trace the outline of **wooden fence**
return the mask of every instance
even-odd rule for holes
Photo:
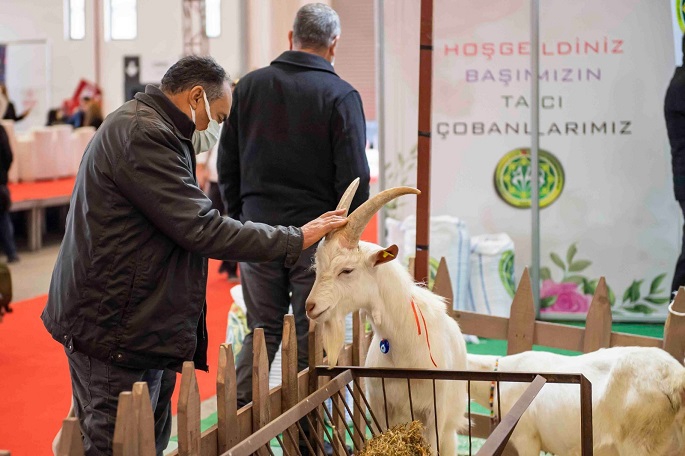
[[[231,344],[220,345],[216,395],[218,423],[204,432],[200,431],[200,397],[193,362],[186,362],[183,367],[178,408],[178,448],[172,455],[177,456],[218,456],[248,437],[316,390],[322,379],[309,373],[324,361],[321,337],[314,323],[309,328],[309,368],[297,373],[297,342],[294,317],[288,314],[285,318],[282,345],[282,385],[268,390],[268,361],[263,330],[258,328],[254,333],[253,402],[240,409],[236,408],[236,374]],[[509,319],[460,311],[450,311],[451,316],[459,323],[463,333],[507,341],[507,355],[532,349],[533,345],[585,352],[613,346],[638,346],[661,347],[682,363],[685,355],[685,316],[670,313],[666,322],[664,339],[611,332],[611,311],[605,279],[601,277],[591,303],[585,328],[553,323],[536,321],[529,274],[525,269],[513,300]],[[132,392],[121,393],[114,439],[114,456],[125,456],[154,454],[154,436],[147,387],[136,383]],[[365,322],[357,311],[353,317],[353,342],[342,349],[338,366],[363,366],[372,335],[364,330]],[[83,455],[77,421],[72,418],[65,420],[59,456]],[[446,298],[450,310],[453,297],[450,276],[443,258],[437,272],[433,291]],[[473,436],[485,438],[491,433],[489,416],[473,414]],[[685,289],[681,288],[675,299],[672,310],[685,314]],[[363,418],[358,410],[353,418],[361,424]]]

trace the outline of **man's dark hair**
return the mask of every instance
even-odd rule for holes
[[[321,3],[312,3],[304,6],[299,9],[296,15],[293,26],[293,40],[294,44],[302,48],[317,49],[328,48],[332,43],[334,38],[340,35],[340,22],[338,14],[333,9],[326,5]]]
[[[169,68],[162,79],[160,88],[162,91],[173,95],[190,89],[195,86],[200,85],[206,90],[207,97],[210,102],[220,98],[225,93],[224,83],[231,80],[223,68],[212,57],[192,56],[185,56]]]

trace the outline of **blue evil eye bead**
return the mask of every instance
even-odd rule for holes
[[[388,353],[390,349],[390,345],[388,340],[387,339],[383,339],[380,343],[380,349],[383,354],[387,354]]]

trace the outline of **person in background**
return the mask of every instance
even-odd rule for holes
[[[685,35],[683,35],[683,64],[676,68],[668,87],[665,97],[664,108],[664,113],[671,152],[674,193],[682,212],[685,216]],[[680,254],[676,263],[671,289],[673,293],[677,292],[680,286],[685,286],[685,228],[684,228]]]
[[[78,128],[84,126],[84,123],[87,109],[90,104],[92,99],[88,96],[83,96],[79,101],[79,106],[77,110],[70,116],[66,119],[65,123],[71,125],[75,128]]]
[[[221,137],[218,162],[219,180],[230,217],[253,222],[295,224],[307,219],[314,213],[334,209],[350,182],[359,176],[360,184],[350,208],[350,213],[369,197],[369,168],[365,151],[365,119],[360,94],[334,72],[333,63],[340,34],[340,22],[337,13],[326,4],[306,4],[299,9],[288,37],[291,50],[284,52],[267,67],[252,72],[241,78],[235,89],[231,115]],[[315,250],[313,246],[304,252],[296,264],[240,262],[240,271],[249,329],[236,363],[238,405],[243,406],[252,400],[253,329],[264,328],[269,361],[272,363],[282,338],[283,318],[292,303],[298,340],[298,366],[300,370],[307,366],[307,335],[309,324],[305,311],[305,301],[316,277],[311,267]]]
[[[210,150],[218,139],[220,125],[229,115],[232,98],[226,71],[210,57],[187,56],[171,66],[162,79],[160,88],[149,86],[111,114],[87,146],[74,185],[63,241],[53,270],[47,303],[40,318],[51,336],[63,346],[69,367],[75,416],[79,419],[86,456],[112,455],[112,441],[120,391],[130,391],[136,381],[147,381],[155,420],[156,455],[162,455],[171,434],[171,399],[177,377],[185,361],[194,361],[196,369],[208,370],[206,310],[207,258],[256,262],[269,260],[292,266],[303,251],[329,232],[347,223],[342,211],[331,211],[299,227],[240,222],[220,215],[198,185],[195,174],[196,154]]]
[[[104,120],[101,107],[99,102],[95,100],[91,99],[86,106],[83,121],[83,126],[92,126],[97,130],[100,126]]]
[[[6,130],[0,124],[0,245],[7,257],[7,263],[14,263],[19,261],[17,250],[14,238],[14,231],[12,222],[10,218],[11,199],[8,187],[8,172],[13,160],[13,155]]]
[[[15,106],[13,102],[9,98],[6,85],[4,84],[0,84],[0,96],[6,100],[6,107],[2,116],[2,119],[7,120],[12,120],[16,122],[21,121],[29,115],[31,110],[33,106],[30,106],[26,109],[21,114],[17,114]],[[2,109],[0,106],[0,111]]]
[[[198,179],[200,186],[212,202],[212,207],[225,215],[226,211],[219,187],[217,169],[218,143],[207,153],[198,155],[197,159]],[[238,281],[237,268],[237,262],[224,260],[220,263],[219,273],[227,273],[229,282],[234,282]]]

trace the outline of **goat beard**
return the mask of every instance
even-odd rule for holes
[[[323,323],[322,329],[323,345],[327,355],[328,365],[333,368],[337,363],[340,352],[344,345],[345,327],[345,318],[332,318]]]

